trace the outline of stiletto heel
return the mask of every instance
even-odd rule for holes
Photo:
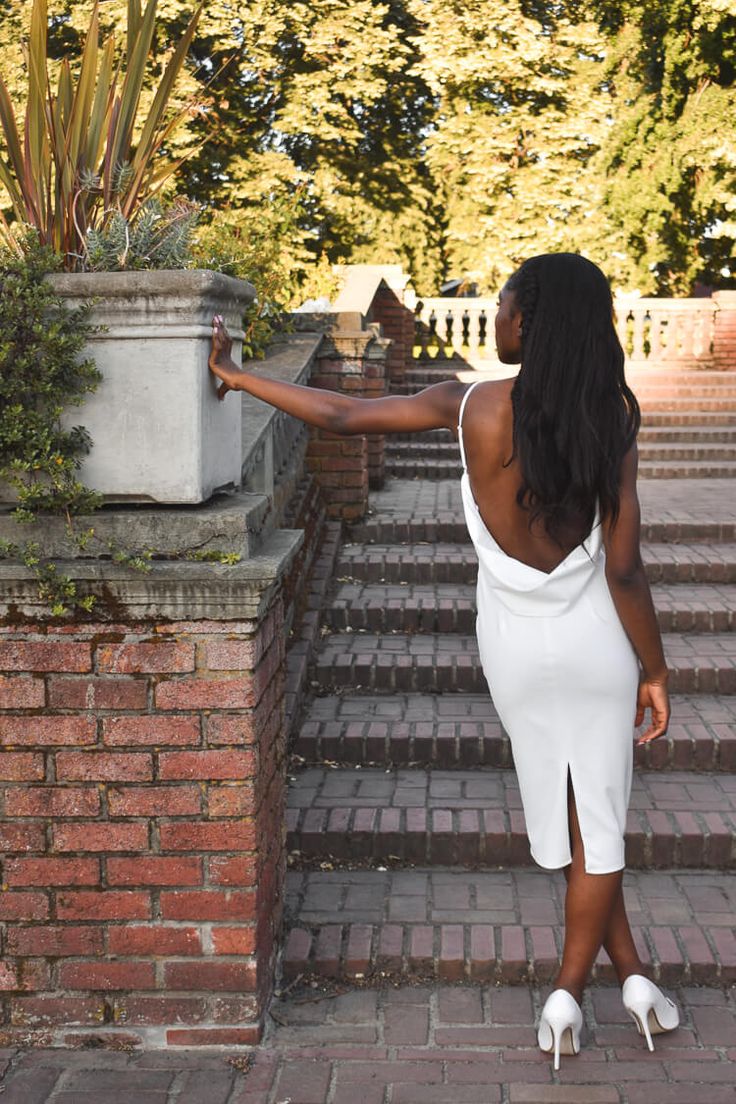
[[[671,999],[665,996],[657,986],[642,975],[630,975],[625,981],[622,988],[622,997],[625,1008],[636,1024],[640,1034],[644,1035],[650,1052],[655,1051],[651,1035],[673,1030],[679,1026],[679,1013],[677,1007]]]
[[[578,1054],[580,1049],[580,1032],[583,1021],[582,1013],[579,1005],[567,990],[557,989],[550,994],[543,1008],[537,1033],[538,1045],[544,1053],[553,1053],[555,1072],[560,1069],[560,1054],[573,1055]]]

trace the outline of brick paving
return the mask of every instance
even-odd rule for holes
[[[251,1052],[129,1054],[109,1051],[1,1050],[0,1064],[3,1104],[434,1104],[703,1104],[732,1104],[736,1098],[736,989],[681,986],[665,989],[681,1007],[681,1025],[676,1031],[656,1038],[652,1054],[623,1010],[618,987],[599,987],[586,991],[580,1055],[562,1057],[560,1072],[554,1073],[550,1058],[537,1049],[533,1026],[551,986],[448,985],[440,983],[361,989],[317,982],[293,988],[284,998],[274,1001],[264,1044]]]

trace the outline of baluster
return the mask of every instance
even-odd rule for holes
[[[478,317],[478,348],[484,355],[488,356],[487,343],[487,315],[485,309],[482,309]]]
[[[649,359],[651,363],[656,363],[662,359],[663,350],[668,348],[667,320],[663,315],[661,311],[655,308],[650,313],[650,344]]]
[[[470,344],[470,313],[466,307],[463,311],[461,318],[461,329],[462,333],[461,348],[467,348]]]
[[[448,346],[450,351],[449,356],[453,354],[456,337],[454,323],[454,316],[451,308],[445,313],[445,348],[444,355],[448,357]]]
[[[644,308],[631,307],[631,316],[633,324],[631,338],[631,352],[630,356],[633,361],[640,361],[646,359],[646,348],[645,348],[648,313]]]
[[[432,344],[432,343],[436,344],[437,351],[434,357],[438,357],[442,355],[442,342],[441,337],[438,331],[437,318],[434,308],[432,307],[429,318],[429,343]]]
[[[425,360],[429,358],[429,352],[428,348],[430,332],[429,328],[422,318],[424,306],[421,301],[416,303],[414,313],[414,331],[415,337],[414,342],[415,346],[419,345],[419,351],[415,359]]]

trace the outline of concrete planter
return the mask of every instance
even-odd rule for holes
[[[104,379],[82,407],[72,407],[65,416],[67,425],[85,425],[93,439],[93,448],[81,467],[80,479],[110,500],[187,504],[202,503],[218,490],[241,485],[241,403],[218,401],[216,382],[207,367],[213,313],[222,313],[233,339],[233,356],[237,363],[242,349],[242,314],[256,292],[249,283],[209,271],[155,271],[147,272],[65,274],[52,277],[55,290],[73,305],[97,297],[91,320],[108,328],[90,342],[90,350]]]

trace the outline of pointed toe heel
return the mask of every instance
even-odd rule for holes
[[[622,997],[625,1008],[637,1026],[639,1033],[645,1037],[649,1051],[654,1051],[652,1035],[673,1030],[679,1026],[679,1013],[677,1007],[672,1000],[664,995],[656,985],[641,975],[630,975],[623,984]]]
[[[552,1053],[554,1057],[554,1070],[560,1070],[560,1054],[577,1055],[580,1049],[580,1032],[583,1021],[581,1009],[570,993],[563,989],[557,989],[550,994],[542,1011],[537,1033],[538,1046],[545,1053]]]

